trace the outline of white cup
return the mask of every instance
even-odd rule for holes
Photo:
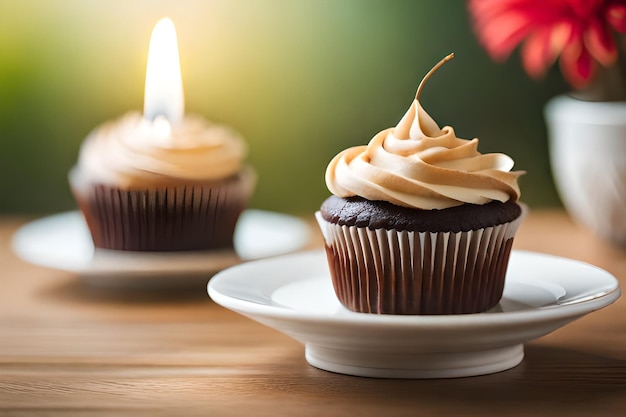
[[[558,192],[565,207],[574,220],[585,225],[601,236],[616,244],[626,247],[626,102],[590,102],[578,100],[567,96],[560,96],[550,100],[545,109],[545,117],[547,122],[552,170]]]

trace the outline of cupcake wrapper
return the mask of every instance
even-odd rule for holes
[[[318,211],[316,217],[323,233],[330,272],[336,295],[342,304],[350,310],[358,312],[384,314],[458,314],[482,312],[494,307],[502,297],[507,266],[514,236],[522,217],[512,222],[482,229],[465,232],[411,232],[351,226],[340,226],[324,220]]]
[[[213,184],[174,186],[142,190],[127,190],[100,184],[87,187],[80,187],[73,185],[73,191],[89,228],[96,248],[137,251],[184,251],[232,248],[234,230],[239,216],[246,206],[251,190],[247,180],[239,176],[234,178]]]

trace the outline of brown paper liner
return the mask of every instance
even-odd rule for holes
[[[382,314],[462,314],[483,312],[497,305],[502,296],[509,257],[515,233],[523,216],[509,223],[467,232],[441,232],[437,233],[400,231],[351,226],[340,226],[324,220],[318,211],[316,217],[323,233],[331,277],[337,297],[346,308],[358,312]]]
[[[82,184],[77,172],[70,173],[70,181],[74,195],[83,214],[97,248],[133,251],[187,251],[232,248],[234,230],[239,216],[246,206],[253,187],[254,174],[250,171],[219,182],[188,185],[169,185],[156,188],[127,190],[104,184]]]

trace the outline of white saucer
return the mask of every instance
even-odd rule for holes
[[[512,251],[503,298],[498,306],[486,313],[463,315],[427,316],[376,315],[350,312],[341,305],[333,292],[324,252],[317,251],[290,255],[238,265],[218,273],[208,284],[208,293],[215,302],[283,332],[305,344],[306,360],[315,367],[334,372],[360,376],[398,378],[443,378],[479,375],[506,370],[519,364],[523,357],[523,343],[547,334],[574,320],[614,302],[621,295],[617,280],[608,272],[582,262],[530,252]]]
[[[288,215],[258,210],[246,210],[240,217],[235,233],[235,251],[230,250],[203,252],[129,252],[95,249],[82,215],[78,211],[66,212],[39,219],[22,226],[13,237],[13,249],[20,258],[32,264],[76,273],[92,283],[104,285],[132,285],[147,281],[152,285],[159,282],[160,277],[163,284],[172,283],[175,277],[177,284],[184,284],[185,277],[200,277],[205,283],[211,275],[227,267],[246,261],[281,255],[303,249],[309,241],[309,227],[304,221]]]

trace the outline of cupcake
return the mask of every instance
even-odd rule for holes
[[[255,177],[252,169],[242,163],[247,148],[242,138],[230,128],[210,123],[198,116],[188,115],[168,132],[162,132],[138,113],[130,113],[117,120],[106,123],[94,130],[82,144],[77,165],[71,171],[69,176],[71,188],[91,233],[95,247],[106,249],[141,251],[179,251],[232,249],[234,229],[239,216],[245,208],[253,190]]]
[[[238,218],[246,206],[254,188],[255,176],[253,170],[243,162],[246,155],[246,144],[240,135],[231,128],[212,123],[196,115],[185,114],[175,29],[170,19],[161,19],[152,33],[147,71],[144,113],[132,112],[98,127],[86,138],[81,147],[77,164],[70,172],[69,178],[72,191],[83,214],[96,248],[130,251],[184,251],[232,249],[234,231]]]
[[[328,164],[325,179],[332,196],[325,200],[316,214],[323,235],[332,283],[339,301],[347,308],[355,312],[382,314],[462,314],[484,312],[497,305],[502,296],[507,266],[514,236],[522,217],[518,179],[522,172],[511,172],[514,160],[503,154],[482,154],[477,151],[478,139],[468,140],[456,137],[453,127],[440,128],[419,104],[419,96],[425,81],[445,62],[451,59],[452,54],[436,65],[423,79],[411,107],[395,128],[386,129],[374,136],[367,146],[358,146],[342,151]]]

